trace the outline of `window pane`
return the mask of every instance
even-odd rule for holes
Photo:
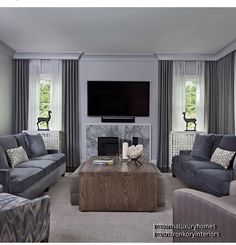
[[[50,99],[51,94],[50,92],[51,88],[51,84],[50,80],[41,80],[40,83],[40,117],[47,117],[48,115],[48,110],[50,110],[50,103],[51,97]]]
[[[185,81],[185,107],[186,117],[189,118],[195,118],[196,116],[196,93],[197,89],[196,85],[196,81],[192,80],[189,80]],[[192,122],[189,128],[191,129],[194,129],[194,125]]]

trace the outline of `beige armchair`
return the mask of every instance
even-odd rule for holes
[[[236,234],[235,230],[236,224],[236,181],[232,181],[230,185],[230,196],[218,197],[205,193],[187,188],[174,191],[173,202],[173,223],[175,226],[173,237],[174,242],[236,242]]]

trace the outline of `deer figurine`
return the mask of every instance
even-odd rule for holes
[[[51,113],[52,113],[50,109],[48,112],[48,117],[47,118],[45,117],[39,117],[38,120],[37,124],[38,130],[42,130],[39,128],[39,124],[42,122],[46,122],[47,128],[46,130],[49,130],[49,122],[51,118]]]
[[[194,130],[192,131],[196,131],[196,125],[197,127],[196,121],[198,121],[194,118],[186,118],[186,112],[181,113],[183,114],[183,118],[186,124],[186,130],[184,131],[189,131],[188,126],[189,123],[193,123],[195,126],[194,125]]]

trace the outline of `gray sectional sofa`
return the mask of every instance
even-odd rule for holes
[[[11,168],[9,160],[6,153],[6,149],[18,148],[16,147],[22,146],[30,157],[28,150],[25,133],[15,135],[1,136],[0,139],[0,182],[3,186],[4,191],[15,195],[31,199],[37,197],[52,184],[62,175],[64,175],[66,169],[65,156],[64,154],[45,152],[49,154],[46,154],[32,158],[29,157],[29,160],[18,164],[18,165],[13,168]],[[6,165],[6,158],[8,163]]]
[[[228,169],[225,169],[220,165],[210,161],[212,155],[216,149],[218,147],[225,150],[232,151],[236,152],[236,136],[228,135],[216,135],[210,134],[212,135],[206,135],[205,143],[203,142],[195,142],[195,154],[191,151],[180,151],[180,155],[172,157],[172,174],[180,179],[184,183],[189,187],[198,190],[220,197],[220,196],[224,196],[229,194],[229,187],[230,183],[234,178],[236,170],[236,160],[234,159],[231,163]]]

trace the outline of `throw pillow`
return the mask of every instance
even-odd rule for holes
[[[20,147],[6,150],[8,157],[9,157],[12,168],[13,168],[18,164],[22,162],[27,161],[29,160],[27,155],[25,151],[21,145]]]
[[[34,135],[32,135],[26,134],[26,140],[28,151],[30,155],[31,158],[37,157],[48,154],[48,153],[45,146],[42,136],[40,134]]]
[[[220,148],[217,148],[213,154],[210,160],[210,161],[220,165],[226,169],[229,167],[230,163],[230,162],[234,156],[235,154],[235,152],[231,151],[224,150]]]
[[[224,135],[220,143],[219,148],[230,151],[235,151],[236,153],[236,136],[232,135]]]
[[[7,159],[5,152],[1,146],[0,147],[0,169],[8,169],[9,167]]]
[[[15,138],[18,144],[18,146],[22,146],[26,152],[29,157],[28,149],[27,148],[25,136],[27,134],[25,133],[26,132],[14,135]]]
[[[208,160],[210,159],[214,135],[212,134],[204,135],[196,134],[195,140],[194,143],[192,150],[190,154],[190,156],[195,157],[202,158],[200,159]]]

